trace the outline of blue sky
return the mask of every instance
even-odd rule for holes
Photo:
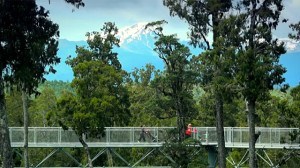
[[[50,18],[60,26],[60,38],[76,41],[85,39],[85,32],[100,31],[100,27],[106,22],[110,21],[115,23],[120,28],[133,25],[139,22],[148,22],[165,19],[169,23],[164,29],[169,33],[175,33],[182,38],[187,38],[188,25],[177,17],[171,17],[169,14],[169,9],[162,4],[162,0],[84,0],[85,7],[78,9],[64,2],[64,0],[50,0],[50,5],[48,0],[37,0],[38,5],[44,6],[48,10],[50,11]],[[285,8],[282,14],[282,16],[289,19],[289,21],[294,22],[300,20],[300,0],[282,0],[285,4]],[[287,37],[287,33],[290,31],[287,25],[280,25],[275,33],[276,37],[282,38]]]
[[[84,0],[85,7],[77,9],[69,4],[67,4],[62,0],[51,0],[49,5],[49,0],[37,0],[38,5],[45,7],[46,9],[50,11],[50,18],[55,22],[59,24],[60,30],[60,38],[65,39],[72,40],[76,41],[85,39],[85,33],[93,31],[99,31],[105,22],[115,22],[118,28],[120,28],[133,25],[139,22],[148,22],[160,20],[164,19],[170,23],[164,28],[170,33],[177,33],[180,37],[187,38],[186,36],[188,29],[188,25],[183,21],[176,17],[169,16],[169,9],[162,4],[162,0]]]

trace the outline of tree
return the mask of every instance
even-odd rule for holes
[[[79,139],[86,151],[90,167],[93,167],[88,147],[85,138],[99,138],[104,135],[104,127],[109,126],[118,126],[127,125],[130,117],[129,108],[129,99],[128,92],[123,83],[126,73],[121,69],[121,65],[117,57],[117,53],[113,52],[112,50],[114,46],[118,46],[119,40],[115,36],[117,32],[117,29],[114,23],[109,22],[104,24],[101,32],[97,32],[87,33],[89,48],[79,47],[76,48],[77,57],[73,58],[69,58],[67,62],[72,68],[74,72],[74,78],[71,84],[75,91],[75,94],[68,92],[63,95],[58,101],[58,107],[61,111],[61,118],[59,122],[64,128],[71,127],[79,137]]]
[[[165,35],[162,33],[163,29],[161,25],[167,22],[163,20],[150,23],[145,27],[155,27],[154,32],[157,36],[157,41],[155,42],[155,46],[154,50],[163,61],[165,66],[165,69],[161,75],[156,75],[152,83],[153,87],[156,88],[158,95],[157,104],[161,105],[165,112],[166,116],[171,117],[169,118],[176,117],[177,121],[178,134],[179,142],[183,141],[185,136],[185,132],[186,118],[192,118],[193,113],[195,109],[194,107],[195,103],[192,96],[193,86],[195,83],[196,77],[190,66],[190,60],[191,54],[189,48],[179,43],[179,39],[174,35]],[[159,114],[162,116],[164,114]]]
[[[206,64],[206,68],[202,69],[202,74],[209,72],[210,75],[207,75],[203,82],[207,84],[211,83],[211,87],[206,87],[207,91],[211,92],[215,98],[216,123],[218,139],[218,155],[219,167],[223,168],[226,167],[225,152],[225,146],[223,124],[223,90],[224,82],[225,81],[221,80],[226,78],[227,74],[222,74],[222,69],[220,69],[223,65],[222,56],[218,50],[213,51],[209,51],[213,49],[217,40],[220,35],[218,27],[221,20],[225,17],[227,12],[231,9],[232,5],[230,0],[191,0],[187,1],[177,0],[164,0],[164,5],[170,9],[170,14],[174,16],[176,15],[183,19],[187,21],[190,27],[191,32],[190,33],[191,42],[194,46],[198,46],[204,49],[208,50],[205,58],[210,60],[210,64]],[[209,32],[213,34],[213,39],[212,43],[209,41],[208,36]]]
[[[300,127],[300,126],[299,122],[296,121],[299,121],[300,115],[299,116],[300,112],[300,85],[297,86],[291,90],[290,94],[291,94],[293,101],[292,106],[291,104],[291,109],[292,113],[291,113],[293,117],[291,124],[295,124],[292,126],[300,128],[298,127]]]
[[[17,85],[23,92],[24,108],[25,144],[24,142],[25,152],[25,167],[28,167],[27,156],[27,144],[28,146],[27,135],[28,120],[27,111],[27,94],[35,92],[38,83],[46,79],[42,76],[48,73],[55,72],[52,65],[58,63],[60,59],[56,57],[57,48],[58,26],[48,19],[48,12],[42,8],[38,9],[34,1],[16,0],[11,1],[2,1],[0,5],[1,9],[0,17],[1,23],[0,48],[1,52],[0,59],[2,63],[0,69],[1,70],[0,89],[1,95],[4,95],[3,88],[4,90],[4,84],[9,84],[8,86]],[[3,101],[3,96],[0,96],[1,108],[1,131],[1,139],[3,143],[3,167],[12,167],[12,161],[9,138],[7,130],[5,104]]]
[[[255,144],[256,102],[261,99],[262,100],[268,98],[269,90],[272,90],[275,85],[281,84],[285,80],[282,76],[286,70],[279,63],[280,55],[285,53],[283,43],[279,43],[277,39],[274,40],[272,36],[272,30],[275,30],[280,21],[279,18],[280,14],[283,9],[282,2],[281,0],[260,1],[252,0],[242,0],[242,6],[246,16],[241,33],[238,34],[243,38],[240,42],[241,47],[237,53],[237,68],[236,79],[238,84],[241,88],[241,92],[246,101],[246,109],[248,114],[249,138],[249,168],[257,167],[257,163],[255,155]]]
[[[152,87],[156,89],[156,104],[162,109],[160,114],[158,114],[159,118],[176,118],[177,126],[177,136],[178,140],[176,142],[182,143],[185,139],[185,135],[186,121],[191,119],[195,113],[195,102],[193,99],[193,86],[195,82],[196,77],[190,66],[190,60],[191,54],[189,49],[185,46],[180,43],[178,38],[176,38],[176,35],[164,35],[162,32],[163,28],[160,26],[166,21],[156,21],[158,22],[153,22],[146,25],[146,28],[150,26],[155,27],[154,33],[157,35],[157,39],[154,50],[157,52],[159,57],[163,60],[165,67],[164,71],[159,75],[155,76],[154,80],[151,82]],[[184,156],[184,152],[180,151],[177,153],[181,155],[182,161]],[[187,163],[185,160],[180,166],[187,167]]]
[[[78,8],[80,7],[84,7],[85,5],[83,1],[84,0],[65,0],[66,3],[69,3],[73,5]],[[50,0],[49,0],[49,4],[50,2]]]
[[[296,31],[296,34],[291,33],[289,34],[289,38],[299,41],[300,39],[300,22],[294,24],[290,24],[289,28],[290,27],[293,31]]]
[[[193,118],[193,113],[195,112],[194,107],[195,102],[193,101],[192,92],[195,77],[193,73],[189,67],[189,60],[188,60],[191,55],[187,47],[179,43],[177,38],[173,35],[166,36],[162,34],[155,43],[155,50],[158,54],[160,58],[164,61],[165,66],[165,70],[162,76],[158,76],[153,82],[153,84],[157,90],[159,95],[160,94],[164,95],[165,103],[164,107],[170,117],[177,117],[177,126],[178,130],[179,142],[183,140],[185,136],[186,119],[190,119]]]
[[[131,81],[129,81],[127,85],[130,95],[129,100],[130,98],[130,111],[132,116],[130,123],[131,126],[139,126],[143,125],[150,126],[170,126],[174,125],[173,119],[163,119],[156,116],[160,116],[162,109],[157,105],[156,94],[156,89],[150,84],[154,80],[155,76],[158,76],[160,71],[155,69],[154,65],[148,64],[144,67],[146,68],[136,69],[132,72],[130,77]]]
[[[52,65],[60,62],[60,59],[56,55],[58,43],[56,37],[58,37],[58,25],[52,23],[48,18],[48,12],[41,8],[38,10],[36,5],[34,1],[32,3],[24,1],[26,6],[28,11],[34,8],[34,14],[33,12],[31,21],[30,18],[26,19],[28,25],[24,26],[28,29],[24,31],[25,38],[20,40],[24,40],[27,42],[26,46],[22,52],[18,53],[21,57],[17,59],[21,62],[13,65],[19,69],[15,69],[14,76],[15,80],[20,87],[22,91],[23,110],[24,120],[24,149],[25,167],[29,167],[28,158],[28,122],[29,118],[28,109],[28,96],[33,93],[37,93],[37,88],[39,83],[45,81],[44,75],[50,72],[56,73],[52,66]],[[46,70],[46,66],[50,66],[50,70]],[[28,13],[25,15],[30,16]]]
[[[31,114],[30,120],[31,126],[41,127],[52,126],[59,126],[57,122],[57,116],[58,118],[57,111],[57,95],[56,97],[55,92],[52,88],[48,87],[46,87],[41,90],[40,89],[40,94],[32,100],[31,106],[29,107],[29,111],[32,115]]]
[[[22,109],[22,99],[21,92],[15,89],[8,92],[6,92],[5,96],[6,108],[8,119],[8,125],[11,126],[18,127],[22,127],[24,124]]]

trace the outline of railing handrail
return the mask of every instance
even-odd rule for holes
[[[64,130],[60,127],[29,127],[29,144],[38,146],[41,145],[66,145],[66,143],[71,143],[70,146],[78,146],[78,137],[72,129]],[[141,127],[105,127],[106,136],[98,138],[91,138],[87,136],[87,142],[96,146],[99,145],[117,145],[132,146],[136,145],[145,146],[145,143],[138,143],[138,140],[141,140],[140,136],[141,134]],[[296,140],[292,141],[290,134],[295,132],[299,133],[299,128],[287,128],[265,127],[256,127],[256,130],[261,132],[256,144],[258,146],[278,147],[279,148],[290,146],[300,148],[300,137],[298,136]],[[247,147],[249,134],[248,127],[224,127],[225,141],[225,145],[233,147],[238,146],[243,147]],[[171,138],[176,138],[176,136],[169,136],[168,132],[176,128],[177,127],[144,127],[149,130],[149,134],[144,135],[148,146],[160,146]],[[193,127],[194,130],[191,137],[200,141],[202,145],[217,145],[217,138],[216,127]],[[13,145],[23,143],[24,127],[9,127],[10,133],[10,138]]]
[[[255,127],[256,131],[258,129],[282,129],[299,130],[299,128],[293,127]],[[145,126],[145,128],[177,128],[174,126]],[[41,129],[39,128],[48,129],[62,129],[62,127],[28,127],[28,129],[32,129],[34,128]],[[127,126],[125,127],[103,127],[106,128],[116,128],[120,129],[125,128],[123,129],[130,128],[142,128],[140,127],[131,126]],[[250,127],[224,127],[224,129],[230,129],[228,128],[239,129],[247,129]],[[215,128],[216,130],[216,127],[206,127],[194,126],[191,128]],[[8,128],[24,129],[24,127],[10,127]],[[72,128],[70,127],[69,127],[70,129]]]

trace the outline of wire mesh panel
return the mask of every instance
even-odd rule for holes
[[[237,127],[239,128],[233,128],[232,131],[232,143],[248,143],[249,141],[249,129],[244,127],[239,127],[241,128]]]
[[[64,130],[59,127],[28,127],[28,139],[29,144],[38,147],[44,146],[46,147],[58,145],[59,146],[74,146],[78,146],[79,141],[78,137],[72,129]],[[257,127],[256,130],[258,137],[256,144],[257,147],[278,148],[289,147],[300,148],[299,143],[300,143],[299,130],[298,128],[275,128]],[[141,127],[106,127],[104,137],[98,137],[92,138],[87,135],[83,136],[87,143],[93,144],[94,147],[101,146],[119,144],[127,145],[128,144],[132,146],[139,143],[142,131]],[[146,127],[144,132],[145,140],[143,144],[161,145],[165,142],[176,142],[178,139],[178,130],[174,127]],[[249,147],[249,128],[245,127],[224,127],[225,145],[228,147]],[[192,138],[200,141],[204,145],[217,145],[217,132],[215,127],[193,127],[192,132]],[[24,127],[12,127],[9,128],[12,145],[21,146],[24,142]]]
[[[35,143],[47,143],[51,142],[54,143],[58,143],[60,140],[60,128],[43,128],[39,129],[36,129],[36,134],[35,132],[36,139]]]
[[[258,143],[265,144],[267,144],[271,143],[272,139],[272,129],[268,128],[257,128],[259,129],[256,129],[260,131],[259,140],[258,138]],[[276,140],[272,140],[275,142],[276,142]]]
[[[106,142],[111,143],[119,142],[124,143],[137,143],[138,141],[147,142],[162,142],[170,138],[170,131],[174,129],[175,128],[168,127],[164,128],[160,127],[146,127],[142,129],[141,127],[107,127],[106,130]]]
[[[158,137],[158,141],[156,142],[173,142],[173,141],[178,139],[178,132],[177,128],[173,127],[159,127],[157,131]]]
[[[108,143],[121,142],[133,142],[132,138],[131,137],[132,129],[130,128],[106,128],[107,132],[106,137],[107,135],[107,141]]]
[[[217,141],[217,135],[216,128],[214,127],[211,127],[207,128],[207,134],[206,132],[207,136],[207,142],[212,143],[216,143]]]
[[[28,143],[35,143],[36,139],[36,133],[34,129],[28,129]]]
[[[60,132],[61,135],[60,142],[63,143],[75,142],[79,142],[79,139],[77,134],[71,129],[65,130],[61,129]]]
[[[271,136],[270,141],[271,144],[280,144],[280,129],[275,129],[273,128],[269,131],[271,131],[270,136]]]
[[[13,143],[20,143],[24,142],[24,128],[20,127],[15,127],[15,128],[10,130],[10,135],[12,144]]]
[[[225,143],[233,143],[233,130],[232,129],[234,128],[230,127],[225,127],[224,130],[224,137]]]
[[[293,132],[292,130],[288,129],[280,129],[280,144],[284,144],[286,145],[291,144],[291,132]]]

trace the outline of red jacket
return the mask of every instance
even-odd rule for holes
[[[191,136],[192,131],[192,127],[188,127],[186,131],[185,132],[186,135]]]

